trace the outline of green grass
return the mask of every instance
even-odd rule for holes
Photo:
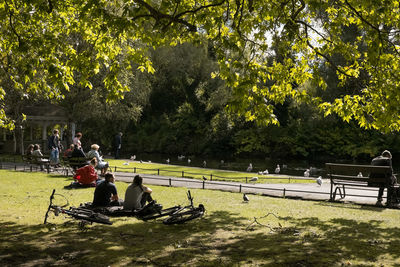
[[[110,226],[94,224],[85,231],[78,230],[77,222],[67,218],[50,216],[48,225],[42,225],[52,188],[66,196],[72,205],[76,206],[83,202],[92,200],[94,188],[66,190],[62,187],[70,183],[71,179],[40,173],[26,173],[0,170],[0,184],[2,191],[0,201],[0,231],[1,241],[0,266],[34,266],[53,265],[76,266],[125,266],[150,265],[173,266],[189,265],[204,266],[251,266],[260,265],[283,266],[340,266],[344,265],[367,266],[400,266],[400,211],[396,210],[357,205],[284,199],[250,195],[250,203],[243,203],[242,194],[207,190],[191,189],[195,204],[204,203],[207,212],[203,218],[181,225],[167,226],[158,221],[145,222],[132,218],[111,218],[114,224]],[[175,188],[152,186],[154,198],[165,207],[186,203],[186,188]],[[127,183],[117,182],[118,192],[123,196]],[[270,212],[271,215],[261,218]]]
[[[146,174],[159,175],[175,177],[181,177],[198,179],[202,179],[203,176],[210,180],[226,181],[243,182],[249,181],[253,177],[257,177],[260,179],[255,183],[310,183],[315,181],[311,179],[302,179],[295,176],[270,174],[268,175],[260,175],[257,173],[241,172],[225,170],[193,167],[176,165],[171,165],[155,163],[134,161],[119,159],[110,159],[106,158],[105,160],[108,161],[110,166],[113,171],[117,170],[119,172],[134,172],[135,169],[137,173]],[[15,155],[0,155],[0,161],[22,163],[22,157]]]
[[[258,177],[259,179],[256,183],[307,183],[314,182],[314,180],[299,179],[297,177],[286,175],[277,175],[273,174],[265,175],[260,175],[256,173],[242,172],[215,169],[199,168],[186,166],[162,164],[154,163],[125,160],[106,159],[109,163],[113,171],[126,172],[132,172],[136,171],[137,173],[159,175],[200,179],[204,176],[210,179],[212,175],[212,180],[242,182],[246,182],[246,176],[248,181],[253,177]]]

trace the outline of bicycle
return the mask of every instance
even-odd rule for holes
[[[59,194],[55,194],[55,190],[54,188],[50,197],[50,203],[48,207],[47,211],[45,215],[44,224],[46,224],[50,211],[53,211],[56,217],[60,214],[65,214],[75,219],[80,220],[79,226],[82,228],[87,224],[91,224],[94,222],[103,224],[112,225],[112,222],[110,221],[108,216],[98,213],[88,209],[82,208],[69,207],[69,209],[65,209],[63,208],[69,205],[68,200],[63,195]],[[57,195],[64,197],[67,203],[61,206],[55,205],[53,204],[54,196]]]
[[[159,217],[168,215],[173,212],[177,210],[180,206],[162,210],[162,205],[153,200],[140,209],[132,210],[126,210],[121,206],[115,206],[101,207],[93,206],[91,202],[87,202],[80,205],[83,208],[92,210],[110,217],[135,217],[144,221],[157,218]]]
[[[188,190],[187,195],[190,205],[182,207],[180,205],[171,207],[166,209],[162,209],[162,205],[156,203],[154,200],[142,208],[137,210],[124,210],[122,206],[112,207],[93,207],[91,202],[81,204],[81,208],[90,209],[96,212],[112,217],[135,217],[141,220],[146,221],[159,218],[169,216],[162,222],[165,224],[178,224],[198,218],[204,215],[205,211],[205,207],[201,204],[197,207],[193,207],[193,198],[191,194],[190,190]]]
[[[193,202],[193,198],[191,195],[190,190],[188,190],[187,195],[188,199],[190,203],[189,205],[182,207],[171,213],[167,218],[163,220],[163,224],[169,225],[174,224],[179,224],[198,218],[203,216],[205,212],[205,208],[203,204],[199,204],[199,206],[198,207],[194,207]]]
[[[172,214],[181,209],[181,206],[179,205],[177,206],[172,207],[165,209],[163,209],[151,214],[139,216],[137,213],[136,217],[141,220],[146,221],[163,217],[168,216]]]

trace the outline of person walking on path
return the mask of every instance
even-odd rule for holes
[[[122,132],[119,132],[115,137],[114,143],[115,147],[115,159],[119,159],[120,153],[122,142],[122,134],[123,136]]]

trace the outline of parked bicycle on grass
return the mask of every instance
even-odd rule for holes
[[[111,217],[135,217],[141,220],[146,221],[163,217],[168,217],[163,220],[163,224],[178,224],[186,222],[203,216],[205,212],[205,207],[201,203],[197,208],[193,204],[193,198],[190,191],[188,191],[187,196],[190,203],[189,205],[183,207],[179,205],[171,207],[166,209],[162,209],[162,205],[158,203],[154,200],[147,204],[143,207],[139,209],[134,210],[130,210],[124,209],[120,206],[112,206],[104,207],[92,206],[90,202],[81,205],[81,207],[86,209],[90,209],[96,212],[104,214]]]
[[[82,228],[87,224],[92,224],[93,222],[98,223],[104,224],[111,225],[112,223],[106,215],[95,212],[93,210],[87,209],[81,207],[77,208],[73,207],[69,207],[69,209],[65,209],[69,204],[68,200],[63,195],[59,194],[55,194],[54,188],[50,197],[50,202],[47,211],[45,215],[44,223],[46,225],[50,210],[57,216],[60,214],[64,214],[69,216],[80,221],[78,225]],[[54,205],[53,203],[55,195],[63,197],[67,202],[66,204],[62,205]]]

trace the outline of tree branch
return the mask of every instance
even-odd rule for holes
[[[9,11],[9,20],[10,26],[12,30],[12,32],[16,35],[18,42],[18,46],[21,47],[22,45],[22,39],[21,37],[16,30],[13,23],[13,13],[10,9]],[[7,8],[8,10],[9,8],[7,1],[5,1]]]
[[[330,43],[334,43],[332,41],[328,39],[321,33],[317,30],[307,23],[303,21],[299,20],[295,20],[296,23],[301,24],[308,28],[309,28],[318,35],[325,41]]]
[[[350,75],[343,71],[338,68],[336,64],[332,62],[332,61],[329,57],[322,53],[312,45],[308,38],[308,34],[307,27],[305,29],[307,44],[315,53],[325,59],[335,70],[344,75],[350,78],[355,78],[354,76]],[[302,39],[302,37],[298,35],[298,38],[301,39]]]
[[[395,44],[387,38],[387,40],[382,37],[382,34],[383,32],[389,34],[390,32],[380,30],[378,26],[374,25],[362,16],[362,14],[355,9],[348,1],[349,0],[345,0],[345,4],[349,7],[350,10],[354,12],[355,15],[359,17],[361,21],[362,21],[373,29],[377,31],[378,33],[379,38],[381,42],[382,43],[386,41],[387,42],[393,47],[395,53],[400,56],[400,52],[397,49]]]
[[[169,24],[173,22],[176,22],[183,25],[187,27],[189,31],[196,32],[197,30],[196,26],[184,20],[179,18],[178,16],[174,16],[162,13],[157,10],[153,7],[142,0],[134,0],[135,2],[144,7],[148,10],[150,14],[149,16],[152,17],[157,20],[166,19],[170,21],[170,23]]]

